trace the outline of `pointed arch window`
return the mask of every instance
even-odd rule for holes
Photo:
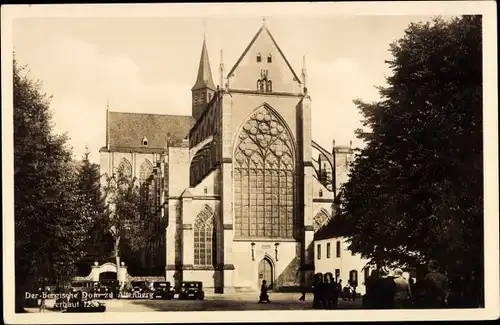
[[[256,58],[257,62],[261,62],[261,55],[262,54],[258,53]]]
[[[260,91],[261,87],[261,84],[262,82],[259,78],[257,81],[257,91]]]
[[[281,121],[267,107],[261,107],[247,120],[238,136],[239,142],[234,155],[235,159],[234,168],[235,236],[243,238],[293,238],[294,205],[295,161],[291,136]]]
[[[214,265],[215,257],[214,253],[215,251],[215,244],[214,217],[214,213],[212,209],[207,206],[196,216],[194,228],[194,265]]]
[[[118,166],[117,171],[119,175],[127,178],[131,178],[132,176],[132,166],[130,162],[125,158],[122,158]]]
[[[267,63],[272,63],[272,56],[270,53],[267,58]]]
[[[142,164],[141,163],[140,170],[139,179],[140,183],[144,183],[147,179],[153,172],[153,166],[151,162],[147,159],[145,159]]]
[[[265,92],[266,86],[266,81],[264,78],[263,81],[262,79],[260,83],[260,87],[259,91],[264,92]]]
[[[329,220],[330,219],[326,210],[324,209],[322,209],[314,216],[313,221],[313,226],[314,232],[316,232],[324,226]]]
[[[266,86],[266,92],[272,92],[272,81],[270,80],[268,80]]]

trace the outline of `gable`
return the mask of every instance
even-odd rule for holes
[[[300,79],[291,66],[268,29],[264,26],[262,26],[229,73],[228,78],[229,89],[252,91],[257,91],[257,81],[261,78],[263,70],[267,71],[268,79],[272,81],[272,92],[279,93],[299,93],[301,89],[301,83]],[[268,62],[268,56],[270,56],[272,62]],[[261,60],[258,62],[257,57],[260,55]]]

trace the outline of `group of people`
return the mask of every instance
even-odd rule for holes
[[[364,283],[367,293],[363,296],[362,303],[364,309],[399,309],[420,308],[424,309],[441,308],[475,308],[482,305],[481,292],[478,280],[473,273],[468,279],[458,276],[453,276],[450,281],[447,276],[439,271],[437,263],[432,261],[428,265],[427,273],[417,272],[417,278],[410,277],[408,272],[406,276],[402,269],[397,268],[392,271],[385,267],[374,270]],[[335,279],[332,273],[316,273],[314,278],[313,290],[313,309],[338,309],[338,298],[355,301],[357,294],[356,289],[357,283],[351,281],[343,288],[341,279]],[[270,302],[266,282],[262,281],[259,303]],[[307,288],[303,287],[300,301],[305,301]]]
[[[339,296],[346,300],[350,300],[354,301],[356,298],[356,283],[349,283],[342,289],[342,279],[335,279],[332,273],[329,272],[324,274],[318,273],[314,275],[313,294],[313,309],[337,309]],[[304,291],[300,300],[305,301],[305,293]]]
[[[366,290],[366,294],[363,298],[363,307],[369,309],[396,309],[419,308],[431,309],[438,308],[453,308],[476,307],[480,305],[478,298],[480,294],[477,289],[474,279],[464,279],[458,276],[454,276],[451,280],[444,274],[440,272],[436,262],[430,262],[428,265],[428,272],[424,275],[420,274],[417,279],[403,276],[403,271],[398,268],[391,272],[385,266],[375,271],[365,280]],[[467,288],[464,288],[465,283],[468,283]]]

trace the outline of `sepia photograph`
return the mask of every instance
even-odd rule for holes
[[[71,313],[84,313],[91,323],[124,322],[275,321],[452,320],[499,318],[498,123],[496,6],[493,1],[428,2],[175,4],[105,5],[2,5],[2,122],[3,254],[4,316],[9,323],[82,323]]]

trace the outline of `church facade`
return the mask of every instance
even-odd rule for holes
[[[125,168],[141,182],[148,182],[156,194],[154,198],[166,226],[158,242],[152,243],[144,262],[162,266],[167,281],[203,281],[204,287],[219,292],[257,290],[264,279],[272,289],[278,290],[310,284],[314,270],[314,234],[331,219],[335,192],[346,177],[352,150],[348,147],[335,147],[327,151],[312,140],[311,133],[311,119],[312,103],[306,87],[307,75],[305,64],[299,76],[291,66],[267,27],[263,24],[235,64],[227,74],[221,58],[218,87],[214,83],[205,39],[203,43],[197,78],[192,89],[192,116],[107,112],[106,146],[100,149],[101,174],[110,175],[117,168]]]

